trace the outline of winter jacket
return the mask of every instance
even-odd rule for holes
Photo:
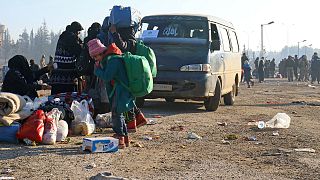
[[[121,81],[128,86],[128,80],[126,71],[124,63],[122,58],[115,58],[115,57],[108,59],[108,55],[109,56],[113,54],[120,55],[119,53],[115,53],[120,51],[117,47],[113,46],[109,46],[108,49],[109,54],[104,58],[100,64],[101,64],[101,68],[97,68],[95,71],[95,75],[99,78],[103,79],[106,83],[107,94],[112,96],[112,97],[109,97],[109,101],[112,106],[115,106],[116,112],[119,113],[127,112],[128,111],[134,107],[134,98],[130,92],[124,87],[119,83],[115,82],[113,85],[112,81],[116,79],[117,79]],[[113,102],[113,97],[114,96],[116,96],[115,102]],[[112,93],[113,89],[114,88],[115,88],[114,93]]]

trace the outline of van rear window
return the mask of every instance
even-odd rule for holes
[[[208,39],[208,25],[207,21],[191,21],[193,20],[185,21],[168,20],[170,19],[166,20],[153,20],[149,22],[143,22],[142,27],[142,31],[153,31],[157,33],[156,37],[163,38],[193,38],[204,39]]]

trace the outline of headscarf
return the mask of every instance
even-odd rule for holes
[[[17,55],[13,57],[8,61],[8,66],[10,70],[16,70],[20,72],[24,77],[27,81],[29,83],[31,83],[33,80],[33,74],[30,68],[27,60],[24,56],[20,55]]]

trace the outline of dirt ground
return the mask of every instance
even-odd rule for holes
[[[100,153],[94,154],[81,151],[80,146],[83,137],[71,137],[70,144],[58,144],[51,146],[39,145],[34,147],[21,145],[0,144],[0,177],[14,177],[18,179],[87,179],[103,172],[108,172],[115,176],[131,179],[320,179],[320,120],[319,116],[320,92],[320,85],[313,88],[302,82],[289,83],[284,80],[274,79],[267,79],[266,83],[258,84],[249,89],[243,84],[234,106],[227,106],[221,105],[216,112],[206,112],[201,102],[190,102],[178,101],[174,103],[167,103],[161,99],[147,101],[146,106],[143,111],[148,118],[154,120],[158,124],[141,127],[137,133],[131,135],[135,145],[115,153]],[[289,129],[259,129],[247,123],[260,120],[267,121],[280,112],[287,113],[291,118],[291,123]],[[187,139],[189,131],[198,134],[203,139],[195,140]],[[112,135],[111,129],[104,129],[102,133],[95,134],[91,136],[108,136]],[[291,151],[298,148],[313,148],[316,153]],[[223,144],[222,140],[230,134],[239,139],[230,140],[230,144]],[[248,141],[246,137],[255,136],[258,141]],[[216,122],[226,122],[227,126],[221,126]],[[144,140],[144,136],[153,137],[153,140]],[[273,136],[274,132],[279,132],[279,136]],[[138,144],[144,147],[132,147]],[[13,172],[3,172],[8,169]],[[162,117],[155,118],[158,114]]]

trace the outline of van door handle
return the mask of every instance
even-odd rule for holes
[[[223,60],[224,58],[224,56],[222,54],[220,58]]]

